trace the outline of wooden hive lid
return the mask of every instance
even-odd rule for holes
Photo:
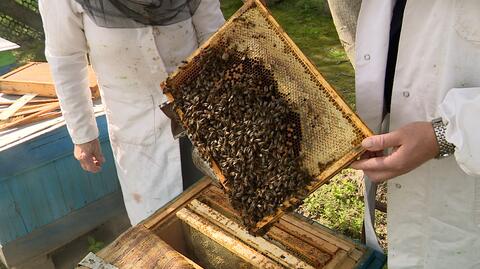
[[[44,62],[30,62],[0,77],[0,91],[7,94],[22,95],[29,93],[35,93],[39,96],[46,97],[56,97],[55,87],[49,64]],[[97,80],[93,70],[89,65],[88,69],[89,81],[89,86],[92,92],[92,96],[95,98],[99,96],[98,89]]]

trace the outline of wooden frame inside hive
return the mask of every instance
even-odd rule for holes
[[[117,239],[96,254],[106,262],[120,268],[213,268],[217,269],[248,268],[322,268],[326,269],[337,268],[347,269],[360,268],[383,268],[384,257],[376,255],[369,249],[295,213],[287,213],[262,237],[251,236],[241,225],[241,217],[228,203],[224,192],[212,183],[210,179],[204,178],[141,223],[129,229]]]
[[[303,165],[315,179],[306,188],[306,193],[310,194],[362,153],[360,145],[362,139],[373,134],[322,76],[281,28],[268,11],[258,0],[248,0],[242,8],[235,13],[225,25],[189,58],[186,64],[169,77],[169,83],[173,85],[180,85],[186,82],[198,73],[200,69],[200,60],[208,49],[217,46],[228,47],[255,59],[261,59],[274,74],[275,79],[279,85],[279,92],[300,116],[301,125],[301,152],[305,155]],[[253,232],[258,232],[279,218],[286,210],[299,203],[305,196],[297,194],[284,202],[275,214],[266,217],[257,224]],[[228,190],[227,180],[215,161],[212,161],[211,166],[219,182]],[[181,110],[177,109],[178,114],[188,133],[188,126]],[[167,93],[168,98],[173,101],[173,96]]]

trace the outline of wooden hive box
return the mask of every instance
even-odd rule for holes
[[[48,63],[40,62],[31,62],[16,69],[0,77],[0,91],[7,94],[22,95],[29,93],[35,93],[39,96],[46,97],[56,97],[55,87],[54,84]],[[99,94],[97,82],[93,69],[89,66],[89,86],[92,93],[92,97],[97,98]]]
[[[10,268],[45,268],[40,266],[35,267],[24,265],[41,257],[50,258],[49,254],[114,217],[125,214],[122,197],[108,137],[106,115],[98,115],[96,119],[99,129],[99,139],[106,161],[100,173],[94,174],[83,171],[77,160],[73,157],[73,146],[65,124],[58,124],[31,134],[25,130],[2,132],[0,142],[0,259]]]
[[[382,268],[385,260],[384,256],[337,234],[328,229],[297,214],[286,214],[262,237],[251,236],[240,224],[239,217],[227,202],[227,198],[219,188],[211,184],[209,179],[205,178],[143,222],[127,231],[115,241],[96,254],[107,263],[120,268],[226,268],[230,269],[243,268]]]

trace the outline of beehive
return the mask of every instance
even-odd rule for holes
[[[300,121],[299,127],[295,131],[295,137],[301,138],[291,147],[298,147],[302,159],[301,165],[313,179],[304,188],[285,200],[274,213],[258,221],[252,232],[259,233],[280,217],[284,212],[296,205],[308,194],[314,191],[340,170],[346,166],[358,156],[362,151],[360,144],[364,138],[371,135],[371,131],[367,128],[351,109],[321,75],[281,28],[268,11],[258,0],[249,0],[209,41],[195,52],[180,69],[167,79],[167,96],[175,102],[174,97],[168,90],[172,88],[178,89],[189,83],[202,74],[203,70],[204,59],[211,54],[222,50],[233,51],[236,57],[225,57],[236,61],[247,59],[260,62],[273,77],[278,93],[288,104],[292,112],[291,122]],[[228,175],[224,174],[217,161],[210,155],[208,159],[219,182],[228,190]],[[177,111],[188,134],[192,138],[192,132],[187,120],[184,116],[184,111],[177,107]],[[192,139],[193,144],[199,146],[198,140]],[[180,93],[176,98],[182,98]]]
[[[284,216],[262,237],[251,236],[241,225],[240,216],[230,207],[222,190],[212,184],[210,179],[205,178],[143,222],[131,228],[111,244],[96,254],[106,262],[119,268],[154,268],[158,269],[175,268],[235,269],[258,268],[302,268],[381,269],[386,258],[361,245],[334,233],[330,230],[299,215],[290,213]]]

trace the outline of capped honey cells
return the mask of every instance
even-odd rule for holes
[[[198,73],[177,86],[168,79],[164,91],[174,97],[174,107],[183,113],[183,123],[191,140],[205,160],[216,163],[227,181],[227,191],[232,206],[241,214],[245,226],[251,230],[263,218],[274,214],[281,204],[296,194],[304,192],[305,187],[313,179],[303,167],[300,148],[301,130],[300,119],[278,92],[278,85],[271,71],[258,59],[250,58],[233,49],[218,46],[204,49],[198,63],[200,67]]]

